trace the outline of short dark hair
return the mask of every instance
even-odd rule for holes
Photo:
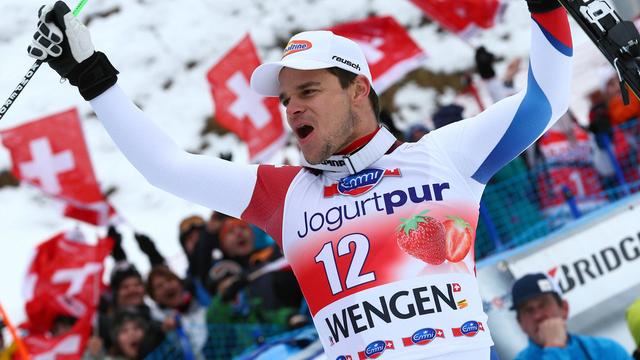
[[[154,266],[148,275],[147,279],[146,288],[147,293],[155,302],[155,294],[153,284],[154,279],[159,277],[164,278],[170,280],[175,280],[182,283],[181,279],[172,271],[168,267],[164,265],[158,265]]]
[[[338,79],[342,88],[345,89],[353,82],[358,75],[356,74],[338,67],[332,67],[327,69],[331,74],[335,75]],[[371,86],[369,94],[369,100],[371,104],[374,115],[377,121],[379,118],[380,110],[379,99],[377,94],[373,88],[371,83]]]

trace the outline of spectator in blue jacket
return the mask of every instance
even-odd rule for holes
[[[526,275],[515,282],[512,288],[512,310],[516,311],[518,322],[521,328],[529,337],[529,346],[519,353],[515,360],[565,359],[569,360],[582,359],[590,360],[603,359],[615,360],[620,359],[632,359],[622,346],[609,339],[574,334],[568,332],[566,322],[568,317],[569,307],[567,301],[561,298],[560,291],[546,275],[541,273]]]

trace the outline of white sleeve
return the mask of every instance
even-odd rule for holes
[[[117,84],[91,101],[91,105],[110,136],[126,157],[147,180],[153,185],[182,198],[238,218],[250,202],[257,177],[257,165],[242,165],[209,156],[191,154],[178,147],[173,140],[151,121],[126,95]]]

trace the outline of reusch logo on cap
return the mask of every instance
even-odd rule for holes
[[[311,48],[312,48],[312,44],[310,41],[304,40],[291,40],[284,49],[283,58],[293,53],[294,53],[307,50]]]
[[[334,60],[341,63],[351,67],[358,71],[361,71],[360,65],[356,63],[338,56],[332,56],[332,60]]]

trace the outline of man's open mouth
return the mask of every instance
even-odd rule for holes
[[[303,125],[303,126],[296,128],[296,135],[297,135],[299,139],[304,139],[310,135],[314,130],[314,129],[312,126],[308,125]]]

